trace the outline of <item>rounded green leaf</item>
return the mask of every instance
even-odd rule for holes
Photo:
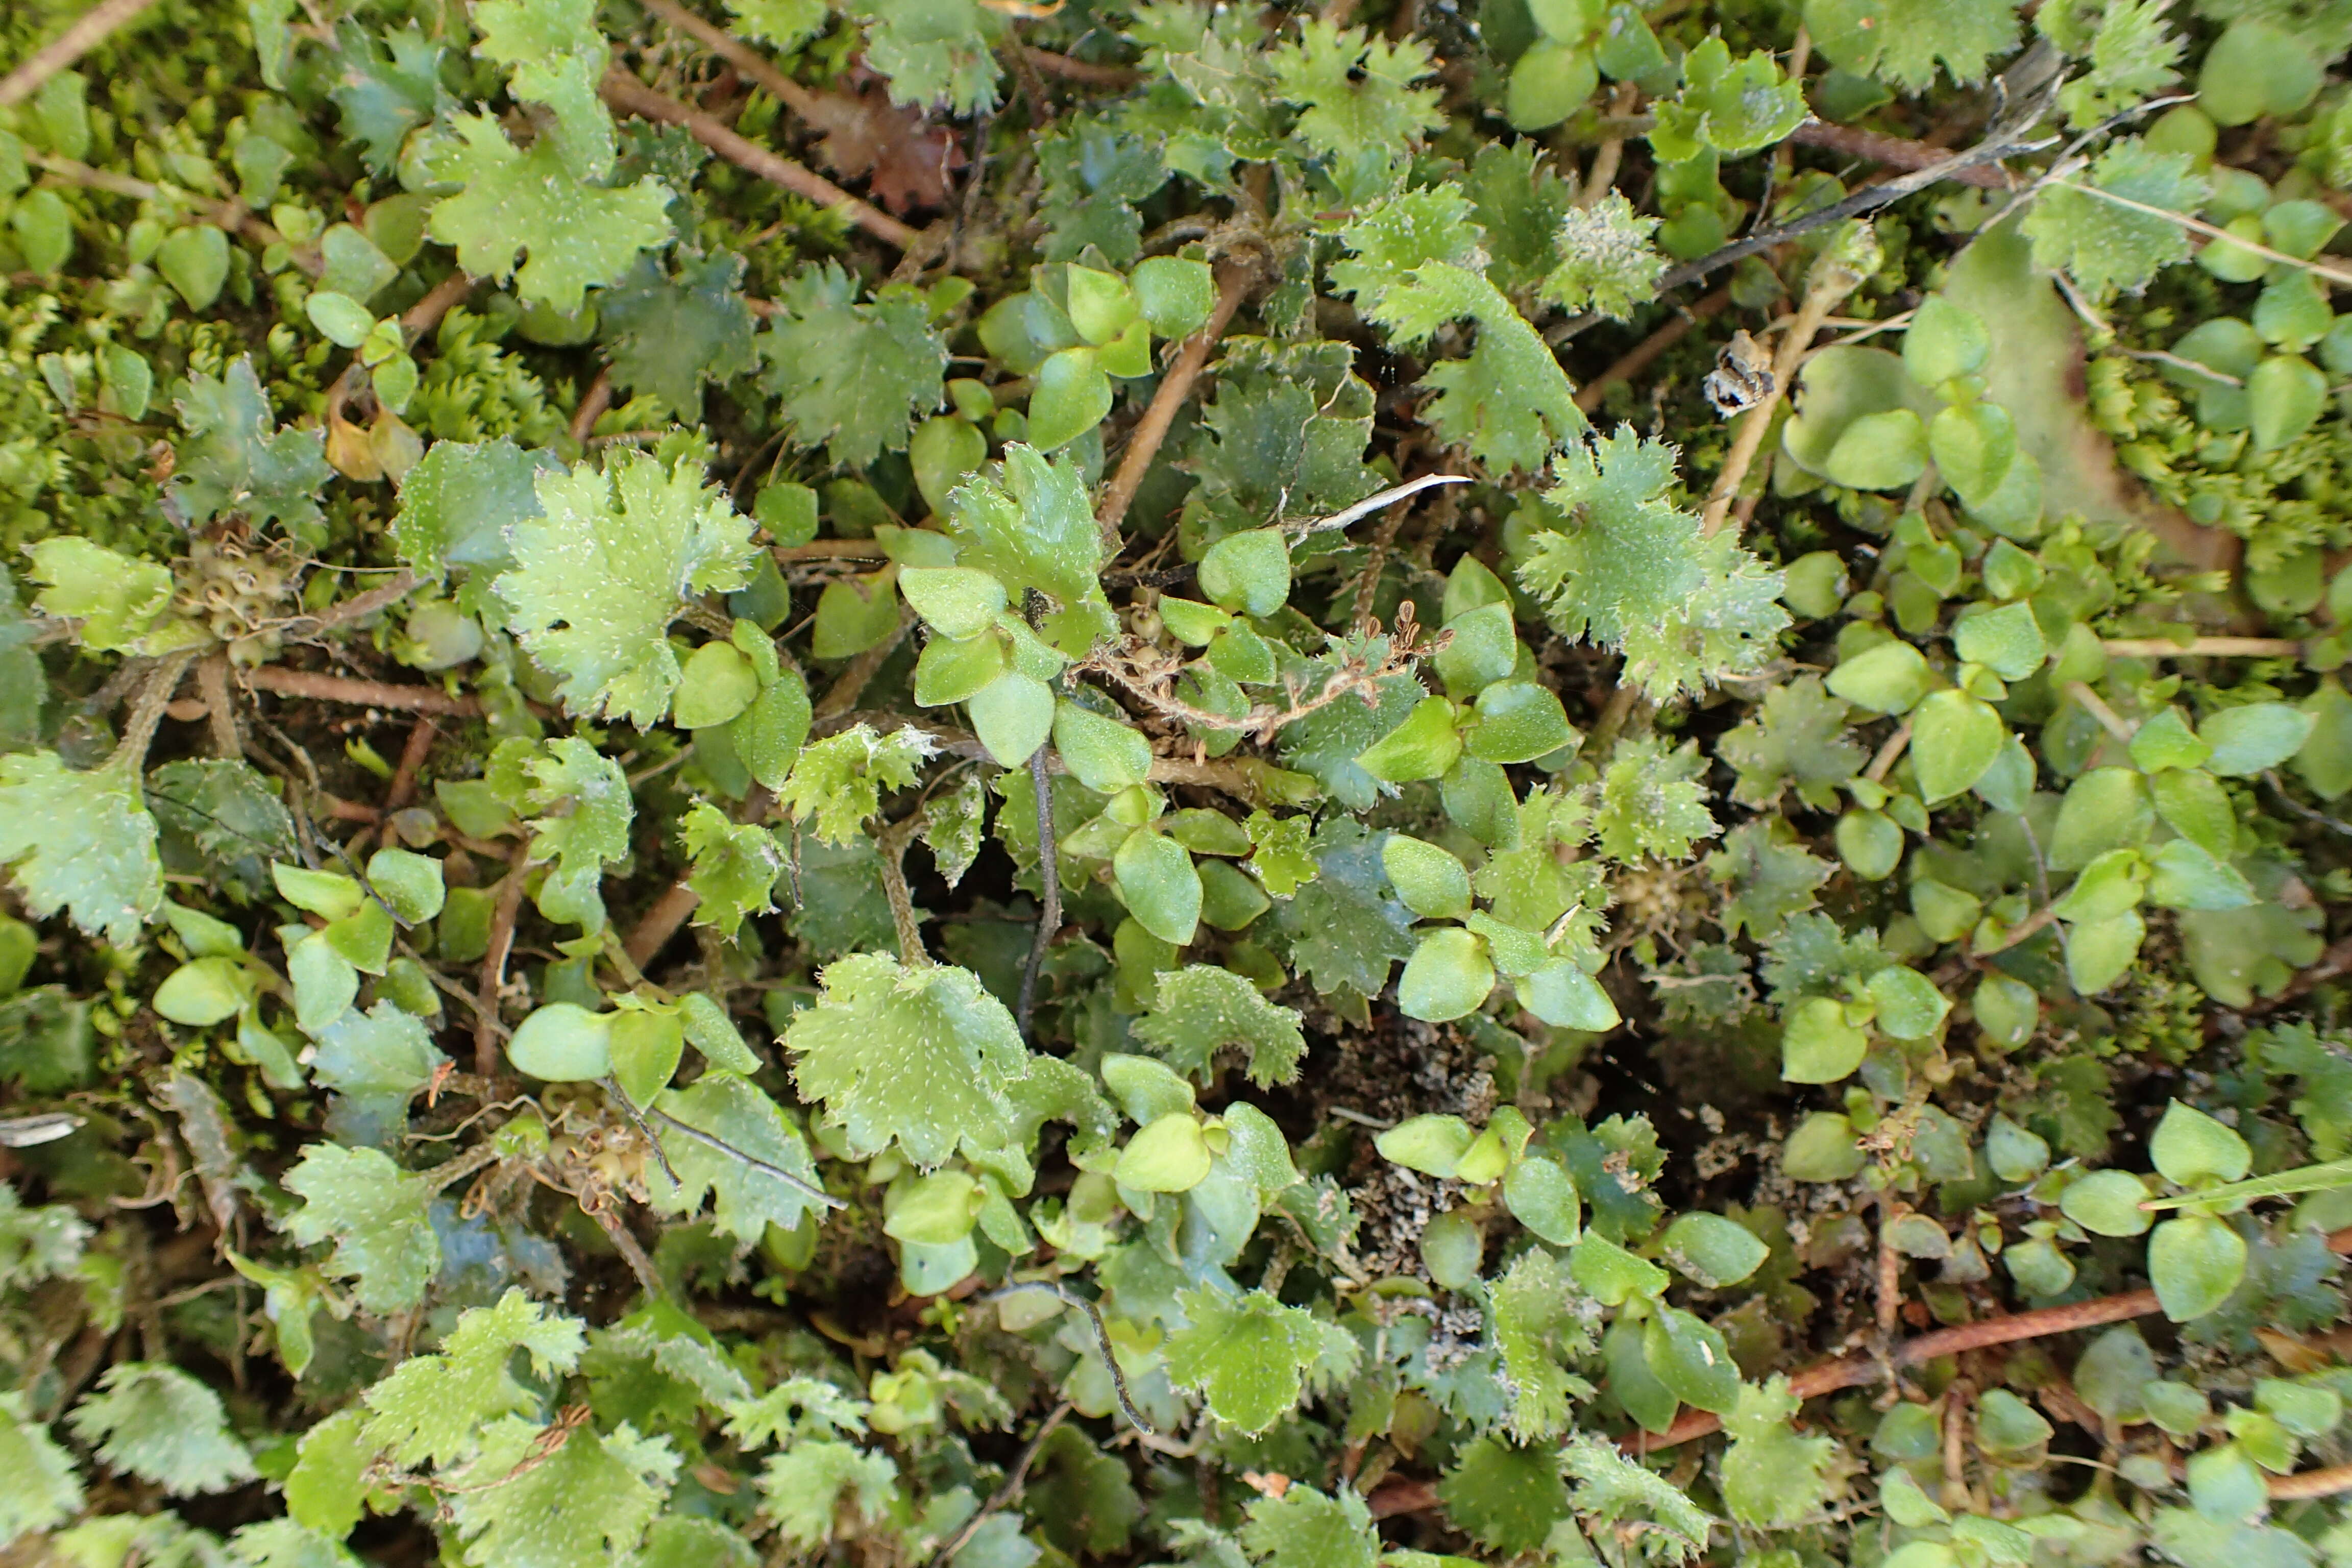
[[[1377,779],[1391,784],[1402,784],[1443,777],[1462,754],[1464,749],[1453,705],[1443,698],[1428,697],[1417,703],[1402,725],[1357,756],[1356,763]]]
[[[1113,856],[1113,872],[1121,896],[1134,918],[1151,934],[1181,948],[1193,941],[1202,902],[1202,884],[1188,851],[1163,834],[1148,827],[1130,832]]]
[[[898,587],[907,601],[933,630],[950,639],[974,637],[992,626],[1007,604],[1005,589],[997,577],[989,573],[964,567],[909,567],[900,570]]]
[[[1833,483],[1860,490],[1891,490],[1911,485],[1925,470],[1929,458],[1927,437],[1918,415],[1906,407],[1860,416],[1846,426],[1831,449],[1823,468]]]
[[[1987,1163],[1996,1176],[2008,1183],[2021,1184],[2036,1179],[2048,1166],[2051,1151],[2047,1142],[2002,1114],[1996,1113],[1988,1126],[1985,1151]]]
[[[1407,1016],[1432,1023],[1448,1022],[1475,1011],[1486,999],[1496,982],[1496,972],[1481,941],[1471,932],[1456,926],[1433,931],[1423,937],[1398,980],[1398,1005]]]
[[[1571,1246],[1580,1238],[1580,1196],[1572,1177],[1559,1163],[1541,1155],[1528,1155],[1515,1162],[1503,1178],[1503,1199],[1514,1216],[1542,1240],[1554,1246]]]
[[[1152,257],[1137,264],[1129,280],[1140,310],[1155,335],[1168,340],[1186,337],[1204,325],[1215,306],[1216,288],[1212,268],[1207,262],[1177,257]]]
[[[1811,1182],[1836,1182],[1849,1179],[1860,1172],[1865,1159],[1849,1118],[1839,1112],[1818,1111],[1806,1116],[1783,1144],[1780,1167],[1792,1180]]]
[[[1507,87],[1506,113],[1513,127],[1522,132],[1538,131],[1558,123],[1573,114],[1591,96],[1599,83],[1598,67],[1590,50],[1580,44],[1546,38],[1528,49],[1513,66]]]
[[[918,707],[936,707],[970,700],[1004,676],[1010,667],[1004,638],[992,628],[978,636],[960,640],[941,635],[928,640],[917,660],[913,695]]]
[[[1823,1084],[1839,1081],[1854,1072],[1868,1051],[1868,1033],[1846,1021],[1843,1005],[1834,998],[1816,996],[1801,999],[1790,1012],[1783,1030],[1783,1079],[1790,1082]]]
[[[1907,643],[1888,639],[1842,660],[1825,682],[1832,693],[1852,704],[1892,716],[1907,712],[1935,685],[1935,677],[1921,654]]]
[[[1150,742],[1139,730],[1064,700],[1056,705],[1054,724],[1054,741],[1057,752],[1074,775],[1089,788],[1107,795],[1145,783],[1149,775],[1151,758]]]
[[[345,349],[357,349],[375,326],[375,316],[358,301],[340,293],[322,290],[312,293],[305,303],[306,313],[314,326],[331,342]]]
[[[993,760],[1006,768],[1021,767],[1050,734],[1056,707],[1052,689],[1045,681],[1010,671],[966,700],[975,731]]]
[[[2215,1310],[2230,1297],[2244,1276],[2249,1251],[2244,1238],[2223,1221],[2208,1215],[2191,1215],[2165,1221],[2149,1237],[2147,1265],[2150,1280],[2166,1316],[2175,1321],[2188,1321]]]
[[[1746,1227],[1723,1215],[1694,1210],[1680,1215],[1668,1226],[1661,1241],[1660,1256],[1678,1271],[1706,1289],[1721,1289],[1748,1279],[1769,1257],[1769,1247]]]
[[[1144,1192],[1181,1193],[1198,1185],[1209,1173],[1213,1161],[1199,1123],[1190,1111],[1170,1111],[1140,1129],[1121,1152],[1111,1173],[1116,1181],[1134,1190]]]
[[[1026,440],[1040,452],[1053,452],[1097,426],[1110,409],[1112,395],[1109,379],[1093,348],[1074,346],[1049,355],[1037,370],[1028,406]]]
[[[2139,1206],[2149,1196],[2143,1179],[2130,1173],[2113,1169],[2095,1172],[2070,1184],[2061,1196],[2061,1212],[2084,1229],[2102,1236],[2129,1237],[2147,1232],[2152,1216]]]
[[[1954,628],[1955,649],[1962,659],[1986,666],[2006,681],[2022,680],[2041,667],[2049,649],[2031,605],[2021,602],[1962,618]]]
[[[1448,1114],[1418,1115],[1380,1133],[1374,1146],[1381,1157],[1417,1172],[1443,1179],[1452,1177],[1476,1134],[1461,1117]]]
[[[2327,405],[2326,376],[2301,355],[2281,353],[2266,358],[2248,377],[2245,390],[2255,448],[2265,453],[2282,448],[2311,428]]]
[[[908,455],[920,495],[935,514],[946,514],[951,491],[987,460],[987,437],[966,418],[944,415],[931,416],[917,427],[908,442]]]
[[[1468,914],[1473,904],[1469,874],[1457,857],[1439,847],[1402,834],[1390,834],[1381,848],[1382,864],[1402,901],[1415,913],[1430,919],[1460,920]]]
[[[615,1081],[633,1102],[643,1108],[668,1085],[683,1058],[685,1029],[683,1020],[675,1013],[646,1009],[623,1011],[603,1016],[608,1020],[608,1051]]]
[[[978,1179],[961,1170],[940,1170],[910,1181],[895,1196],[883,1226],[884,1233],[895,1239],[931,1247],[948,1247],[968,1237],[982,1205],[984,1192]]]
[[[1740,1381],[1738,1367],[1720,1331],[1689,1312],[1677,1308],[1662,1307],[1651,1317],[1643,1334],[1644,1361],[1657,1379],[1683,1403],[1718,1414],[1730,1412],[1737,1404]]]
[[[1936,416],[1927,427],[1929,449],[1940,475],[1967,504],[1973,505],[1998,493],[2018,455],[2017,433],[2009,414],[1996,404],[1979,402],[1948,406]]]
[[[601,1079],[612,1071],[611,1039],[614,1014],[595,1014],[574,1004],[559,1002],[541,1006],[526,1018],[508,1044],[507,1058],[517,1069],[545,1081],[577,1081]]]
[[[404,923],[413,925],[436,917],[445,905],[446,895],[441,863],[425,856],[394,847],[378,850],[370,858],[367,868],[369,885]]]
[[[176,228],[164,240],[155,255],[155,268],[193,310],[205,311],[218,299],[229,273],[229,247],[225,231],[211,224],[194,224]]]
[[[1556,1026],[1599,1034],[1615,1028],[1622,1019],[1613,1001],[1593,977],[1571,959],[1558,958],[1546,963],[1516,984],[1517,995],[1520,1005],[1544,1023]]]
[[[1905,367],[1920,385],[1934,388],[1959,376],[1974,374],[1984,366],[1990,349],[1990,334],[1982,316],[1938,293],[1930,295],[1920,303],[1905,332],[1902,353]]]
[[[672,721],[678,728],[691,731],[728,723],[741,714],[759,695],[759,680],[750,659],[730,643],[715,641],[703,644],[686,660],[673,700]]]
[[[1116,340],[1139,315],[1138,301],[1127,280],[1117,274],[1071,263],[1065,270],[1068,319],[1088,343],[1099,346]]]
[[[2095,995],[2124,977],[2136,960],[2146,933],[2145,921],[2136,909],[2107,919],[2072,925],[2065,931],[2065,952],[2069,980],[2079,994]]]
[[[180,967],[159,986],[152,1001],[156,1012],[172,1022],[201,1028],[236,1015],[255,994],[254,984],[244,964],[231,957],[204,957]]]
[[[2081,774],[2068,789],[2046,848],[2049,868],[2053,871],[2079,871],[2101,855],[2117,847],[2136,847],[2144,841],[2153,825],[2154,813],[2144,776],[2132,768],[2103,767]]]
[[[1866,989],[1876,1007],[1875,1026],[1887,1037],[1899,1040],[1923,1039],[1934,1032],[1949,1011],[1950,1004],[1927,977],[1907,967],[1897,964],[1877,972],[1866,984]]]
[[[1911,750],[1914,770],[1925,800],[1931,805],[1958,795],[1971,788],[1997,759],[2010,736],[1998,712],[1983,700],[1955,689],[1932,693],[1920,702],[1913,715],[1914,730]]]
[[[2226,709],[2209,717],[2199,727],[2200,737],[2213,748],[2206,765],[2210,772],[2225,776],[2252,776],[2277,766],[2293,757],[2309,738],[2316,721],[2313,715],[2282,702],[2261,702]]]
[[[2237,1131],[2208,1114],[2174,1099],[2152,1136],[2149,1147],[2150,1160],[2159,1173],[2178,1186],[2191,1188],[2242,1180],[2252,1167],[2251,1147]]]
[[[1291,582],[1291,561],[1286,539],[1278,529],[1262,528],[1230,534],[1208,547],[1198,565],[1198,578],[1202,591],[1217,605],[1232,613],[1259,617],[1274,615],[1288,599]]]
[[[1468,1290],[1478,1279],[1486,1240],[1483,1229],[1466,1210],[1456,1208],[1433,1217],[1423,1229],[1419,1245],[1420,1256],[1432,1281],[1448,1290]]]
[[[1475,701],[1477,721],[1469,730],[1465,744],[1470,756],[1503,765],[1531,762],[1559,750],[1578,738],[1570,725],[1559,696],[1548,688],[1532,681],[1503,681],[1486,686]]]
[[[1905,844],[1904,830],[1882,811],[1855,809],[1842,814],[1832,837],[1841,859],[1856,877],[1867,881],[1881,881],[1893,873],[1902,858]]]

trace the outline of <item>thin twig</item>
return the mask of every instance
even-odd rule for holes
[[[786,76],[756,49],[671,0],[641,0],[646,8],[693,37],[730,64],[804,121],[814,121],[820,110],[815,94]]]
[[[598,1223],[629,1266],[646,1296],[660,1297],[666,1294],[659,1278],[646,1252],[615,1212],[610,1194],[593,1188],[593,1196],[585,1192],[578,1196],[579,1207]]]
[[[1864,773],[1864,777],[1874,783],[1882,783],[1909,744],[1913,731],[1913,721],[1907,716],[1882,746]]]
[[[1625,137],[1619,135],[1606,138],[1596,152],[1576,201],[1582,207],[1594,206],[1613,185],[1622,163]],[[1639,103],[1639,88],[1632,82],[1618,83],[1610,105],[1612,116],[1621,119],[1631,115]]]
[[[1074,1408],[1067,1400],[1060,1402],[1045,1418],[1024,1449],[1005,1481],[982,1507],[975,1510],[932,1558],[933,1568],[945,1568],[988,1519],[1019,1500],[1029,1471],[1046,1441]]]
[[[276,666],[266,666],[243,673],[245,685],[282,696],[304,698],[362,706],[457,717],[477,717],[482,712],[478,700],[470,696],[454,696],[437,688],[356,679],[311,671],[293,670]]]
[[[1131,88],[1144,79],[1144,72],[1129,68],[1081,61],[1066,55],[1024,46],[1018,52],[1030,66],[1044,73],[1083,84],[1115,89]]]
[[[1722,311],[1731,301],[1728,289],[1718,289],[1693,303],[1685,312],[1677,312],[1575,394],[1578,409],[1590,416],[1602,402],[1608,387],[1619,382],[1630,382],[1688,333],[1702,320]]]
[[[1115,1398],[1123,1415],[1136,1430],[1147,1437],[1158,1437],[1158,1432],[1135,1406],[1123,1373],[1114,1352],[1097,1302],[1056,1280],[1017,1281],[986,1293],[980,1300],[993,1302],[1023,1290],[1042,1290],[1083,1311],[1090,1323],[1097,1347],[1112,1383]]]
[[[1809,120],[1791,132],[1784,145],[1811,146],[1905,170],[1926,171],[1949,163],[1953,155],[1945,148],[1861,129]],[[2002,171],[1987,163],[1952,170],[1948,176],[1956,183],[1989,189],[2007,189],[2009,183]]]
[[[820,206],[840,212],[874,237],[903,251],[914,246],[919,232],[874,207],[798,163],[749,141],[711,116],[662,95],[617,66],[607,71],[599,91],[608,104],[645,118],[686,128],[698,141],[733,163]]]
[[[74,22],[59,37],[39,49],[0,80],[0,108],[10,107],[31,97],[46,80],[74,62],[153,4],[155,0],[103,0]]]
[[[2008,931],[1997,941],[1988,945],[1971,949],[1971,957],[1978,959],[1988,958],[2019,945],[2051,924],[2055,918],[2052,906],[2045,905],[2032,912],[2028,917]]]
[[[1038,839],[1042,905],[1018,998],[1017,1026],[1024,1041],[1030,1041],[1036,989],[1045,953],[1062,924],[1061,891],[1058,872],[1058,850],[1049,763],[1050,745],[1040,745],[1029,760]]]
[[[2044,181],[2042,187],[2074,191],[2141,214],[2169,221],[2191,232],[2231,244],[2273,262],[2295,268],[2340,286],[2352,287],[2352,274],[2305,258],[2298,258],[2217,226],[2191,216],[2137,201],[2092,185],[2079,184],[2067,178],[2054,178]]]
[[[1862,281],[1843,262],[1826,255],[1817,263],[1795,321],[1779,341],[1773,361],[1771,384],[1759,401],[1748,410],[1704,509],[1702,531],[1711,534],[1719,530],[1761,445],[1776,411],[1828,314]]]
[[[229,662],[226,649],[214,649],[199,661],[197,671],[199,691],[205,705],[207,720],[215,755],[233,760],[243,756],[243,739],[237,726],[229,679]]]
[[[333,605],[320,613],[293,618],[284,626],[290,635],[306,636],[353,622],[379,612],[400,601],[415,589],[419,580],[413,571],[403,569],[378,587]]]
[[[2084,681],[2074,680],[2065,683],[2064,692],[2086,710],[2116,741],[2128,744],[2135,736],[2135,728],[2124,720]]]
[[[1118,467],[1103,494],[1097,513],[1108,552],[1117,551],[1119,527],[1150,465],[1207,363],[1210,352],[1231,321],[1257,275],[1253,266],[1230,259],[1218,267],[1219,293],[1207,322],[1182,347],[1128,440]]]
[[[771,552],[780,564],[824,560],[883,561],[887,559],[887,553],[877,541],[864,539],[827,539],[814,541],[801,545],[774,547]]]
[[[484,1079],[494,1078],[498,1068],[498,1039],[490,1026],[499,1016],[499,1000],[523,892],[530,843],[527,838],[515,847],[493,912],[487,950],[479,973],[475,1038],[475,1071]]]
[[[649,963],[686,923],[699,904],[699,895],[689,885],[688,877],[681,876],[661,894],[632,928],[623,946],[628,959],[641,968]]]
[[[2158,637],[2103,639],[2102,646],[2106,654],[2116,657],[2156,658],[2202,657],[2301,658],[2305,645],[2294,639],[2266,637],[2217,636],[2195,637],[2184,644]]]
[[[1801,1400],[1869,1384],[1882,1375],[1882,1366],[1906,1367],[2000,1344],[2016,1342],[2122,1321],[2159,1311],[2160,1305],[2154,1289],[2141,1289],[2079,1302],[2004,1316],[1922,1334],[1897,1345],[1885,1360],[1866,1353],[1831,1360],[1799,1372],[1790,1379],[1791,1389]],[[1686,1411],[1662,1434],[1637,1432],[1621,1440],[1621,1446],[1634,1453],[1654,1452],[1720,1430],[1721,1417],[1705,1411]],[[2339,1254],[2352,1253],[2352,1226],[2326,1237],[2326,1247]]]
[[[596,424],[611,407],[614,393],[609,366],[600,369],[576,407],[567,426],[567,432],[574,442],[585,446],[593,434]]]

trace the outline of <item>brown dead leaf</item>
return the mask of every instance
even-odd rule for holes
[[[874,199],[893,213],[902,215],[913,208],[943,206],[951,190],[950,175],[968,162],[961,148],[948,127],[930,124],[920,110],[892,103],[881,89],[868,81],[852,92],[830,91],[814,95],[806,118],[824,134],[817,149],[820,157],[844,180],[866,179]]]

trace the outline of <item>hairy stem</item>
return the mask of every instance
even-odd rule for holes
[[[1255,268],[1234,260],[1219,266],[1219,294],[1207,322],[1184,344],[1129,437],[1118,467],[1104,492],[1097,514],[1108,552],[1117,550],[1119,527],[1176,416],[1205,367],[1211,351],[1234,314],[1255,277]]]
[[[454,696],[437,688],[356,679],[311,671],[295,670],[267,665],[244,674],[246,686],[283,696],[454,717],[477,717],[482,711],[479,700],[470,696]]]

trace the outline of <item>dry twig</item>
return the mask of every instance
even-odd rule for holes
[[[4,78],[0,78],[0,109],[28,100],[45,81],[77,60],[152,5],[155,0],[103,0],[70,25],[59,37],[40,48]]]

